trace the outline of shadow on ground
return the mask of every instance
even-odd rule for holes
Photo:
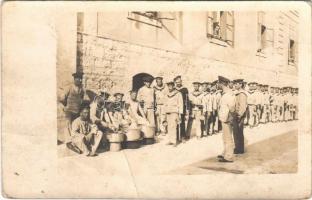
[[[224,173],[244,174],[255,173],[275,174],[286,173],[297,173],[298,158],[297,151],[298,142],[297,135],[298,135],[297,131],[291,131],[250,145],[249,145],[245,154],[236,156],[233,163],[221,163],[217,161],[216,157],[212,157],[171,171],[167,174],[185,174],[190,175],[195,174]]]

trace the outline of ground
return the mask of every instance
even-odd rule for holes
[[[165,145],[165,141],[161,139],[158,143],[136,149],[128,149],[117,152],[102,152],[96,157],[86,157],[67,150],[64,145],[56,145],[56,135],[52,131],[47,134],[29,134],[22,132],[18,134],[8,134],[2,138],[3,146],[2,160],[3,164],[3,192],[8,197],[14,197],[33,198],[37,197],[62,198],[80,197],[97,198],[156,198],[164,198],[169,196],[173,198],[187,197],[193,199],[199,197],[229,197],[224,193],[220,193],[219,188],[224,186],[230,179],[240,180],[242,187],[248,187],[250,182],[258,182],[251,175],[278,173],[274,176],[279,178],[279,174],[291,173],[296,176],[298,159],[297,150],[297,137],[298,121],[283,123],[263,125],[253,129],[245,129],[245,135],[247,142],[246,155],[235,157],[234,163],[220,163],[216,162],[216,156],[222,152],[222,147],[221,133],[198,140],[193,139],[176,147]],[[310,141],[310,134],[300,134],[301,142],[300,148],[309,148],[306,142]],[[265,185],[261,183],[263,187],[275,181],[269,176]],[[288,182],[278,182],[283,188]],[[218,174],[225,174],[221,180]],[[201,182],[202,187],[194,183]],[[308,169],[309,165],[303,165]],[[269,185],[266,191],[270,191]],[[231,192],[240,192],[235,190]]]
[[[96,157],[86,157],[67,150],[64,145],[59,145],[58,150],[59,160],[59,164],[64,167],[69,165],[69,163],[77,165],[75,169],[84,171],[91,174],[93,172],[99,175],[126,173],[128,168],[133,175],[140,175],[144,174],[153,175],[167,175],[171,174],[180,175],[186,175],[214,173],[233,173],[237,174],[250,173],[274,173],[297,173],[297,122],[283,123],[269,123],[252,129],[246,128],[245,133],[247,144],[246,153],[235,157],[234,163],[221,163],[217,162],[216,156],[222,152],[222,144],[221,133],[211,136],[199,139],[192,139],[175,147],[166,145],[165,138],[160,137],[158,143],[152,145],[144,146],[138,149],[127,149],[117,152],[102,152]],[[66,170],[63,171],[67,174],[71,173]],[[72,173],[76,173],[73,169]]]

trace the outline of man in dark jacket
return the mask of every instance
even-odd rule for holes
[[[243,131],[244,127],[244,120],[246,115],[247,103],[247,96],[246,92],[242,89],[243,83],[243,79],[237,79],[233,81],[235,89],[235,107],[233,123],[233,135],[235,146],[234,150],[234,154],[243,154],[244,152],[244,135]]]
[[[178,76],[174,78],[175,88],[179,91],[181,92],[183,100],[183,112],[181,116],[181,122],[179,128],[181,138],[178,138],[178,140],[183,142],[190,137],[187,135],[186,126],[186,116],[190,115],[189,114],[190,106],[188,94],[188,89],[182,85],[182,80],[181,76]]]

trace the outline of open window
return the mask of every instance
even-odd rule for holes
[[[212,12],[207,12],[207,37],[211,39],[214,39],[222,41],[229,45],[233,46],[234,44],[234,13],[231,11],[210,11]]]
[[[258,28],[257,39],[258,45],[257,52],[260,53],[264,53],[266,49],[271,48],[273,47],[274,43],[274,29],[269,27],[268,26],[265,22],[265,13],[261,11],[259,12],[258,13]]]
[[[136,28],[139,28],[141,24],[143,24],[153,26],[158,28],[162,28],[161,24],[158,18],[158,12],[152,11],[140,12],[136,12],[137,11],[133,12],[128,12],[128,19],[136,22],[135,25]]]
[[[289,51],[288,56],[289,54],[288,59],[288,63],[290,64],[294,64],[295,62],[295,58],[296,54],[295,51],[296,53],[295,45],[296,45],[294,40],[292,39],[290,39],[289,42]]]

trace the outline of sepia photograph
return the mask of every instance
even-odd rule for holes
[[[82,162],[83,156],[96,157],[84,161],[89,164],[109,163],[111,154],[126,154],[128,163],[133,169],[133,173],[164,174],[181,174],[185,175],[215,173],[232,173],[236,174],[251,173],[296,173],[298,160],[297,156],[298,112],[298,26],[299,14],[296,10],[280,11],[258,11],[159,12],[155,11],[137,12],[77,12],[76,31],[72,37],[76,37],[76,53],[73,58],[77,64],[70,69],[64,65],[57,66],[58,102],[58,157],[65,162]],[[105,167],[99,170],[107,171]]]
[[[7,2],[2,5],[2,79],[2,135],[1,139],[2,183],[2,195],[6,198],[77,198],[174,199],[303,199],[311,197],[311,10],[310,4],[285,2],[158,2],[41,2],[37,4],[30,2]]]

